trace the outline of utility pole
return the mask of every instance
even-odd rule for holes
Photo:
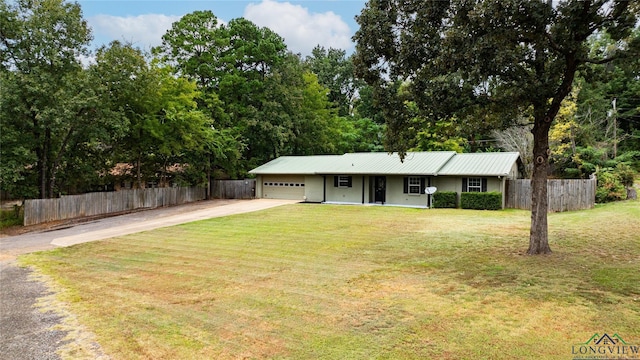
[[[613,138],[614,160],[617,156],[617,113],[616,104],[617,98],[614,98],[612,102],[613,110]]]

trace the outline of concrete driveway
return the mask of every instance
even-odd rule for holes
[[[300,201],[271,199],[257,199],[253,200],[216,200],[204,201],[172,207],[149,210],[91,221],[84,223],[67,225],[57,229],[30,233],[14,236],[0,238],[0,261],[14,258],[18,255],[31,252],[62,247],[150,230],[200,220],[262,210],[282,205],[295,203]]]
[[[64,304],[58,304],[47,285],[33,275],[30,269],[17,267],[15,260],[17,255],[98,240],[200,220],[261,210],[297,202],[288,200],[257,199],[259,200],[224,200],[204,201],[178,206],[144,211],[86,222],[79,224],[69,224],[58,229],[0,238],[0,358],[17,360],[24,359],[60,359],[59,352],[68,353],[66,349],[83,349],[84,358],[101,359],[108,359],[90,333],[75,321],[73,315],[59,310],[41,311],[35,304],[48,303],[48,308],[65,309]]]

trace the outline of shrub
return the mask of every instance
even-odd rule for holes
[[[440,192],[436,192],[433,196],[433,208],[457,208],[457,192],[453,191],[444,191]]]
[[[493,210],[498,210],[502,208],[502,193],[498,192],[466,192],[461,194],[461,207],[464,209]]]
[[[614,171],[614,172],[621,182],[623,186],[630,187],[634,185],[634,179],[636,174],[632,167],[624,163],[618,163]]]
[[[626,189],[619,175],[612,169],[605,169],[598,171],[597,176],[596,202],[601,203],[622,200],[626,200]]]
[[[6,228],[11,226],[22,225],[23,221],[23,214],[21,211],[21,207],[15,206],[13,210],[0,210],[0,229]]]

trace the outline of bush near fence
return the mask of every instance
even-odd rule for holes
[[[79,195],[65,196],[55,199],[41,199],[25,200],[24,209],[24,226],[54,221],[124,212],[144,208],[154,208],[188,203],[206,199],[206,189],[202,188],[150,188],[108,192],[90,193]]]

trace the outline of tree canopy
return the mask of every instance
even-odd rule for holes
[[[530,110],[533,120],[533,153],[534,165],[532,177],[532,222],[528,254],[549,253],[547,215],[547,177],[550,153],[548,134],[565,98],[571,91],[577,73],[592,65],[601,65],[621,58],[637,59],[640,38],[633,33],[639,14],[639,4],[627,1],[553,1],[486,0],[412,1],[370,0],[357,20],[361,27],[354,37],[357,43],[355,61],[358,74],[376,90],[377,102],[387,105],[386,116],[389,140],[398,151],[406,150],[409,144],[406,139],[411,117],[407,115],[409,102],[415,103],[425,117],[435,122],[453,118],[473,127],[476,122],[492,122],[492,127],[504,126],[518,114]],[[591,52],[589,37],[607,33],[615,43],[613,47]],[[409,90],[400,92],[398,82]]]
[[[344,51],[330,50],[340,65],[343,78],[348,79],[348,103],[330,100],[330,91],[301,57],[288,51],[283,39],[273,31],[241,18],[222,24],[211,11],[196,11],[181,18],[164,34],[162,44],[149,54],[125,42],[115,41],[90,51],[91,32],[82,16],[80,5],[59,0],[0,2],[0,149],[0,189],[16,197],[54,197],[65,194],[117,188],[124,183],[137,187],[183,184],[202,185],[213,176],[238,178],[246,175],[248,170],[281,155],[340,153],[357,149],[380,150],[379,125],[359,116],[338,116],[339,108],[353,109],[355,89],[351,60],[344,57]],[[92,60],[87,64],[81,64],[80,58]]]
[[[21,188],[20,192],[29,194],[36,193],[41,197],[53,196],[59,169],[65,165],[63,161],[71,147],[85,139],[97,135],[90,123],[98,116],[97,105],[91,81],[82,71],[78,56],[87,52],[87,46],[91,38],[90,31],[82,17],[79,5],[58,0],[19,0],[11,4],[0,2],[0,14],[2,21],[0,32],[0,63],[3,89],[0,93],[0,126],[3,130],[3,143],[13,141],[8,137],[15,136],[14,131],[20,134],[20,150],[3,147],[2,157],[11,165],[18,155],[31,159],[37,171],[37,182],[31,182],[31,189]],[[10,169],[3,165],[3,175],[8,177],[0,179],[3,184],[11,179],[24,178],[24,163]]]

